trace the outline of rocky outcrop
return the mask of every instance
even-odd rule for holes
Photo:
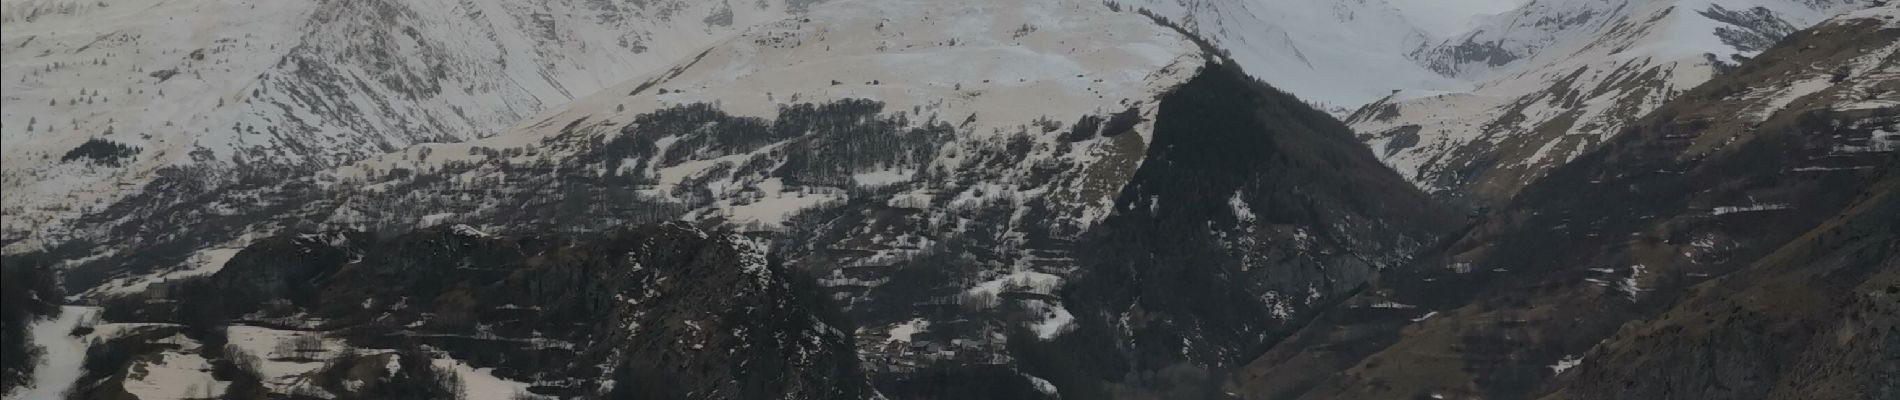
[[[1127,357],[1125,370],[1145,374],[1183,366],[1214,374],[1244,362],[1258,347],[1314,310],[1352,291],[1381,269],[1401,265],[1411,253],[1455,226],[1458,220],[1387,169],[1335,119],[1246,76],[1231,65],[1209,64],[1200,75],[1162,99],[1147,157],[1122,190],[1114,212],[1078,245],[1084,277],[1064,295],[1086,328],[1113,336]],[[1127,382],[1131,386],[1165,387],[1195,382]],[[1122,382],[1125,376],[1109,376],[1108,380]]]

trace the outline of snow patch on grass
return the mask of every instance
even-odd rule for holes
[[[5,398],[9,400],[61,399],[64,392],[74,384],[83,373],[82,366],[88,344],[82,338],[74,337],[69,334],[79,322],[97,313],[98,308],[78,306],[64,306],[59,317],[34,323],[29,331],[33,344],[42,346],[44,353],[29,382]]]
[[[228,342],[246,353],[258,357],[260,361],[259,370],[260,380],[275,391],[286,392],[309,381],[308,375],[320,369],[323,363],[345,347],[343,343],[323,336],[319,333],[274,329],[254,326],[234,325],[227,328]],[[321,345],[321,350],[297,354],[286,354],[282,351],[303,335],[315,335]]]
[[[1050,293],[1061,283],[1062,278],[1056,275],[1034,271],[1018,270],[978,284],[965,291],[971,295],[987,294],[996,295],[1008,290],[1019,289],[1042,293]]]
[[[909,343],[912,341],[912,337],[917,333],[926,330],[931,323],[921,318],[917,318],[902,323],[896,324],[887,331],[888,338],[887,342],[894,341]]]
[[[1236,191],[1229,199],[1228,204],[1231,208],[1234,216],[1242,222],[1250,222],[1256,220],[1257,218],[1243,198],[1241,191]]]
[[[232,247],[209,249],[195,253],[184,263],[168,271],[154,274],[114,279],[80,296],[87,296],[100,294],[113,295],[125,295],[143,292],[152,284],[213,274],[221,270],[228,261],[242,249],[233,245]]]
[[[460,360],[449,358],[439,358],[431,361],[436,367],[449,368],[454,370],[462,379],[465,385],[464,395],[466,400],[511,400],[516,393],[528,393],[530,384],[508,380],[497,377],[492,373],[493,368],[476,368]]]
[[[1037,391],[1046,396],[1058,396],[1058,390],[1052,383],[1044,379],[1035,376],[1024,374],[1023,377],[1027,379]]]
[[[1058,305],[1051,305],[1049,309],[1050,313],[1046,319],[1036,323],[1032,327],[1040,339],[1047,340],[1053,339],[1062,333],[1072,330],[1071,325],[1075,317],[1064,308]]]
[[[732,199],[722,200],[710,210],[728,217],[738,223],[755,223],[768,227],[779,227],[789,217],[797,212],[846,199],[844,194],[828,190],[817,190],[808,192],[803,190],[788,191],[780,178],[770,178],[755,186],[762,196],[744,202]]]
[[[1791,207],[1785,204],[1753,204],[1741,206],[1726,206],[1716,207],[1711,210],[1711,215],[1717,216],[1731,214],[1752,212],[1782,210],[1790,209]]]
[[[156,360],[136,360],[130,368],[131,372],[123,384],[126,391],[143,400],[153,400],[194,399],[214,397],[222,393],[229,382],[218,381],[211,374],[211,364],[204,358],[196,354],[199,346],[197,342],[180,336],[174,336],[166,341],[183,344],[183,349],[162,351]]]
[[[877,186],[894,184],[909,181],[911,177],[915,174],[915,171],[900,169],[883,170],[854,174],[852,178],[857,185],[866,186]]]
[[[1553,370],[1553,374],[1560,374],[1578,365],[1580,365],[1583,360],[1582,356],[1568,356],[1548,367]]]

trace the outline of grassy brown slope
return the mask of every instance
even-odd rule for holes
[[[1681,304],[1653,320],[1628,324],[1586,356],[1600,361],[1582,364],[1577,372],[1555,383],[1556,391],[1545,399],[1683,398],[1774,399],[1889,399],[1900,397],[1900,223],[1900,177],[1891,177],[1868,193],[1867,199],[1768,256],[1747,270],[1696,286]]]
[[[1763,264],[1783,248],[1857,208],[1900,169],[1892,152],[1840,153],[1841,146],[1859,146],[1900,120],[1900,110],[1864,109],[1837,111],[1833,106],[1896,90],[1895,74],[1862,72],[1794,102],[1759,124],[1738,119],[1768,102],[1753,91],[1830,73],[1854,58],[1886,51],[1885,66],[1900,65],[1890,54],[1900,32],[1876,22],[1829,24],[1797,34],[1748,65],[1679,97],[1598,150],[1550,173],[1455,242],[1410,269],[1387,270],[1376,287],[1324,316],[1250,365],[1229,387],[1247,398],[1280,399],[1538,398],[1557,390],[1553,383],[1595,368],[1623,368],[1585,355],[1600,342],[1626,340],[1617,335],[1626,322],[1654,321],[1698,294],[1691,286]],[[1738,389],[1725,398],[1763,398],[1779,388],[1810,387],[1829,380],[1786,369],[1759,370],[1761,380],[1792,383]],[[1612,395],[1574,390],[1571,398],[1703,398],[1683,390]],[[1583,355],[1583,366],[1560,378],[1552,365]],[[1716,212],[1722,207],[1768,204],[1776,209],[1744,212]],[[1645,353],[1662,358],[1658,351],[1724,351],[1663,346]],[[1387,301],[1420,306],[1397,310],[1370,307]],[[1821,354],[1797,349],[1789,359],[1813,358]],[[1796,286],[1788,290],[1828,290]]]

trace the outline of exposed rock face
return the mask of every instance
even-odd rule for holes
[[[1852,13],[1795,35],[1737,70],[1683,94],[1598,150],[1552,172],[1453,242],[1408,267],[1389,271],[1376,286],[1316,321],[1253,362],[1234,385],[1252,398],[1384,398],[1447,397],[1592,399],[1631,398],[1879,398],[1891,395],[1896,316],[1888,290],[1895,282],[1894,222],[1900,199],[1895,196],[1900,114],[1887,96],[1900,88],[1895,52],[1900,46],[1900,26],[1891,8]],[[1831,77],[1840,70],[1855,71],[1847,80]]]
[[[492,238],[464,226],[421,231],[385,240],[344,243],[300,242],[290,238],[268,239],[244,251],[211,280],[230,296],[224,306],[232,315],[261,317],[290,311],[264,309],[265,299],[234,296],[271,293],[284,287],[321,294],[302,299],[295,309],[326,321],[355,345],[369,348],[415,340],[519,381],[542,383],[534,389],[547,394],[593,398],[754,398],[831,399],[870,397],[869,380],[859,369],[848,326],[808,282],[799,282],[748,239],[737,235],[716,235],[677,224],[646,227],[585,241],[551,237]],[[306,279],[282,279],[285,269],[305,271]],[[351,259],[330,257],[347,253]]]
[[[266,238],[250,244],[227,261],[226,267],[213,276],[215,286],[223,290],[225,296],[239,301],[256,302],[283,300],[302,305],[312,305],[319,301],[321,293],[313,283],[334,273],[337,266],[359,258],[361,254],[351,254],[371,239],[365,235],[352,232],[334,232],[323,234],[312,234]]]
[[[1408,54],[1411,58],[1446,76],[1479,77],[1534,57],[1548,49],[1569,45],[1569,41],[1589,34],[1617,22],[1630,8],[1644,2],[1624,0],[1579,0],[1575,1],[1529,1],[1505,14],[1489,19],[1487,23],[1460,35],[1420,46]]]
[[[1798,29],[1769,9],[1761,7],[1756,7],[1743,10],[1731,10],[1718,4],[1697,12],[1701,15],[1715,21],[1719,21],[1730,25],[1717,28],[1716,34],[1726,45],[1743,52],[1759,52],[1772,47],[1775,43]]]
[[[1134,377],[1171,369],[1191,369],[1215,375],[1245,361],[1258,347],[1311,312],[1357,288],[1380,269],[1397,266],[1456,224],[1455,215],[1431,202],[1384,167],[1333,118],[1244,75],[1234,66],[1215,64],[1161,100],[1153,144],[1117,200],[1116,211],[1077,244],[1084,277],[1063,296],[1087,329],[1106,332],[1126,355],[1125,365],[1104,371],[1132,371]],[[1167,378],[1132,379],[1116,374],[1106,378],[1131,387],[1161,388],[1201,385]],[[1113,354],[1115,349],[1103,348],[1089,351]],[[1191,395],[1181,390],[1161,397]]]

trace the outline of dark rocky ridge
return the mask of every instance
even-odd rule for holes
[[[1146,159],[1120,191],[1114,214],[1085,234],[1076,246],[1082,277],[1062,293],[1083,328],[1050,344],[1045,354],[1071,354],[1067,360],[1040,360],[1065,394],[1089,398],[1096,392],[1081,382],[1101,380],[1114,397],[1216,397],[1219,377],[1246,361],[1304,317],[1355,290],[1380,269],[1403,264],[1415,249],[1425,247],[1458,224],[1456,214],[1436,204],[1383,165],[1336,119],[1245,75],[1233,65],[1210,62],[1197,77],[1162,98]]]

